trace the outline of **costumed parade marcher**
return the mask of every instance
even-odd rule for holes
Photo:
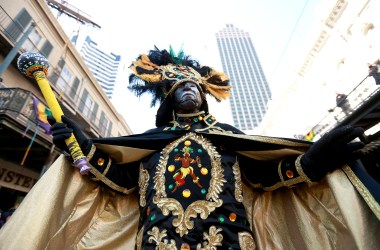
[[[67,117],[62,117],[63,123],[55,123],[52,128],[54,143],[63,150],[67,150],[63,140],[73,132],[90,165],[89,175],[82,176],[72,167],[68,157],[61,156],[31,190],[10,221],[0,232],[1,249],[279,249],[374,249],[380,245],[379,205],[373,194],[356,174],[354,167],[357,159],[363,156],[363,142],[352,141],[363,133],[363,129],[349,126],[340,127],[325,135],[315,143],[292,139],[247,135],[232,126],[218,122],[209,112],[206,95],[211,95],[219,101],[228,98],[231,87],[227,75],[206,66],[202,66],[195,60],[181,53],[176,55],[167,51],[155,48],[146,55],[142,53],[131,66],[130,88],[139,96],[147,92],[153,95],[152,104],[160,103],[156,118],[156,128],[142,134],[109,138],[85,138],[78,125]]]

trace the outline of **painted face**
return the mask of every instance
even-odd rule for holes
[[[198,88],[195,83],[189,82],[184,82],[176,89],[174,94],[175,108],[176,112],[181,113],[193,113],[198,112],[202,104],[202,100],[200,92]]]

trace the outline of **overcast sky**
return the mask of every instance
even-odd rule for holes
[[[236,0],[232,1],[222,0],[195,0],[191,1],[161,0],[143,0],[135,1],[113,0],[102,1],[86,0],[69,0],[68,3],[76,7],[102,28],[94,28],[88,25],[81,25],[63,15],[57,17],[64,27],[69,36],[79,31],[81,35],[90,33],[93,40],[98,43],[100,48],[122,56],[123,65],[126,69],[139,54],[148,52],[155,45],[161,49],[168,49],[171,44],[177,51],[181,46],[186,53],[191,55],[202,63],[222,71],[216,43],[215,33],[222,29],[229,23],[240,29],[249,32],[275,99],[281,92],[281,82],[278,78],[290,70],[291,60],[297,53],[302,52],[302,47],[310,36],[309,31],[311,26],[317,24],[316,15],[319,4],[325,0]],[[125,78],[117,89],[114,99],[115,106],[135,133],[143,132],[148,129],[154,127],[155,111],[157,107],[149,110],[150,95],[139,100],[126,90],[127,82],[126,78],[130,72],[125,70]],[[219,121],[226,122],[231,122],[231,115],[225,115],[228,103],[222,104],[218,107],[210,108]],[[141,114],[147,114],[147,118],[143,119]]]

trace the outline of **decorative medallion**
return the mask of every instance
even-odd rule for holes
[[[224,202],[218,197],[222,191],[224,183],[226,182],[221,164],[221,157],[214,146],[206,139],[201,136],[194,133],[188,133],[167,146],[162,150],[154,178],[153,177],[155,194],[153,201],[161,210],[163,214],[168,217],[170,213],[175,217],[172,223],[181,237],[194,227],[194,221],[190,218],[197,218],[206,219],[215,208],[220,207]],[[169,172],[168,166],[175,165],[175,171]],[[184,201],[183,197],[187,198]]]
[[[239,244],[241,249],[244,250],[252,250],[256,248],[256,246],[253,238],[251,234],[247,232],[239,232],[238,234],[239,240]]]
[[[243,202],[242,184],[241,175],[239,164],[237,160],[236,160],[235,164],[232,166],[233,172],[235,179],[235,199],[239,202]]]

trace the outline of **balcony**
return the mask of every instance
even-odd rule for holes
[[[40,173],[49,158],[52,146],[51,136],[45,133],[44,129],[40,127],[37,128],[37,122],[33,104],[34,106],[33,94],[29,91],[19,88],[0,88],[0,155],[3,160],[20,166],[25,156],[28,147],[31,145],[30,149],[24,161],[23,166],[36,172]],[[31,142],[33,138],[33,143],[31,144]],[[39,101],[43,103],[40,99]]]

